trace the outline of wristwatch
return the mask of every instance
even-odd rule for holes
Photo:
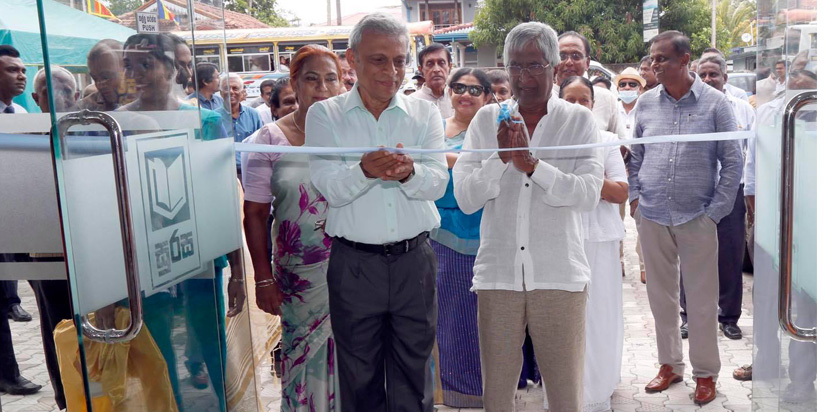
[[[404,184],[411,180],[412,178],[415,174],[415,169],[413,168],[408,176],[400,180],[399,179],[399,183]]]

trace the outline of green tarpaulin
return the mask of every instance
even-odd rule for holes
[[[86,54],[99,40],[109,38],[124,41],[136,31],[51,0],[41,0],[44,8],[48,52],[51,64],[63,66],[73,72],[86,72]],[[28,67],[28,82],[27,91],[22,95],[14,100],[30,111],[38,111],[31,97],[31,87],[36,71],[43,66],[43,54],[36,0],[1,0],[0,5],[0,44],[12,45],[20,51],[22,60]]]

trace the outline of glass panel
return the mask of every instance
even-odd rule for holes
[[[113,403],[119,411],[197,411],[256,410],[248,308],[235,299],[243,293],[244,281],[238,174],[234,159],[234,124],[221,99],[234,101],[227,82],[212,82],[190,94],[184,89],[196,74],[192,64],[193,31],[170,21],[160,21],[161,33],[137,33],[131,28],[80,12],[50,10],[58,3],[39,0],[45,7],[46,42],[54,73],[62,72],[57,66],[69,67],[90,79],[95,89],[67,110],[89,109],[122,131],[122,164],[115,163],[119,153],[110,143],[112,131],[97,124],[72,126],[61,113],[52,116],[65,132],[52,135],[62,223],[76,324],[81,334],[70,323],[62,336],[65,344],[80,349],[66,352],[66,361],[82,367],[71,388],[68,409],[110,410]],[[135,337],[122,343],[107,343],[95,337],[95,327],[108,336],[137,322],[143,323]],[[48,90],[56,99],[67,96],[55,74],[48,83]],[[76,113],[78,120],[91,119],[94,114]],[[126,181],[121,185],[115,175],[121,170]],[[232,330],[230,346],[227,342],[227,329]],[[131,249],[125,247],[124,239],[131,239]]]
[[[783,126],[782,119],[787,104],[797,95],[816,88],[816,44],[817,28],[815,22],[816,2],[788,0],[761,0],[757,2],[759,24],[757,77],[766,77],[756,83],[757,99],[756,212],[754,265],[755,269],[754,301],[760,303],[755,305],[753,391],[754,410],[781,411],[816,411],[816,344],[796,341],[780,329],[778,320],[780,288],[779,276],[780,254],[780,217],[792,213],[792,254],[791,317],[798,328],[810,328],[816,325],[816,110],[816,103],[803,107],[789,126],[795,131],[794,150],[793,210],[782,210],[780,200]]]

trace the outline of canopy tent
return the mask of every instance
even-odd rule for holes
[[[43,4],[45,19],[48,52],[51,64],[62,66],[76,73],[87,73],[86,56],[90,49],[100,40],[109,38],[123,42],[136,31],[102,18],[90,15],[52,0],[40,0]],[[30,95],[35,72],[44,65],[39,21],[37,11],[37,0],[4,0],[0,16],[0,44],[12,45],[20,51],[21,58],[28,69],[28,82],[26,92],[14,100],[30,111],[38,111]]]

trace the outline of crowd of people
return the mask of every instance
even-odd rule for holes
[[[528,379],[542,382],[550,411],[607,411],[620,378],[623,340],[622,291],[625,205],[639,230],[636,248],[655,323],[659,372],[644,389],[659,393],[685,377],[682,339],[689,339],[696,404],[713,402],[721,366],[717,326],[728,339],[741,339],[742,263],[754,216],[754,149],[743,140],[630,145],[633,138],[754,130],[761,104],[727,82],[725,55],[713,48],[691,62],[689,37],[671,30],[652,38],[649,55],[611,80],[587,77],[592,50],[588,38],[577,32],[557,33],[545,23],[521,23],[507,34],[503,50],[504,70],[455,68],[450,51],[437,42],[419,51],[415,78],[404,85],[410,39],[404,25],[385,13],[364,16],[352,30],[347,53],[338,55],[319,45],[303,46],[288,62],[289,77],[260,83],[260,97],[248,102],[243,79],[210,63],[193,64],[189,46],[175,35],[137,34],[123,43],[101,40],[88,54],[88,68],[94,84],[81,93],[70,72],[56,66],[51,69],[55,110],[150,111],[200,110],[203,138],[279,146],[398,148],[357,154],[236,153],[236,170],[243,189],[243,227],[255,277],[255,302],[262,311],[281,317],[282,337],[278,359],[282,391],[281,411],[432,411],[434,403],[499,412],[513,411],[516,390]],[[228,285],[232,315],[243,305],[242,257],[238,251],[214,262],[218,274],[229,265],[230,279],[195,280],[151,297],[146,322],[168,363],[173,386],[178,379],[169,326],[159,320],[180,292],[194,311],[209,304],[207,297]],[[23,394],[40,389],[17,372],[7,320],[30,321],[10,283],[3,281],[0,290],[0,391]],[[25,110],[11,101],[26,84],[25,69],[13,47],[0,45],[0,113],[19,113]],[[64,281],[57,284],[34,283],[41,314],[55,313],[42,319],[45,338],[63,318],[72,318]],[[204,388],[210,379],[220,400],[225,354],[187,348],[187,369]],[[797,60],[778,63],[770,76],[773,97],[782,99],[785,88],[815,86],[816,72]],[[43,342],[59,408],[65,407],[52,343]],[[35,100],[44,112],[50,111],[43,69],[35,75]],[[209,341],[198,326],[221,317],[220,308],[188,326],[193,336]],[[614,145],[561,151],[545,148],[600,142]],[[733,374],[738,380],[752,378],[748,364]],[[785,67],[796,67],[786,87]],[[481,149],[485,151],[437,152],[449,149]],[[63,301],[45,296],[63,291]],[[404,152],[404,148],[437,150]],[[183,410],[178,387],[174,395]]]

